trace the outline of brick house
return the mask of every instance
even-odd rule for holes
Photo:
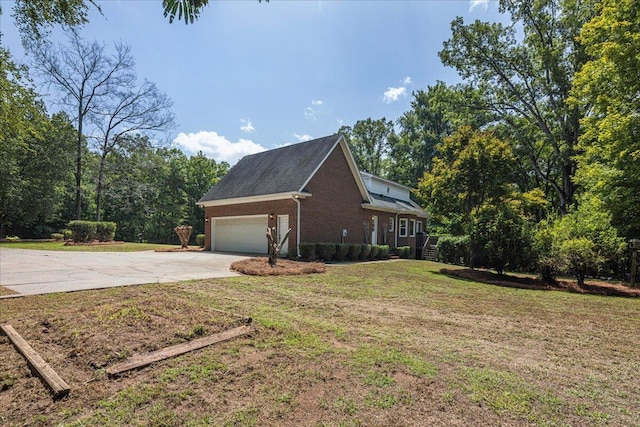
[[[205,246],[206,250],[265,254],[267,250],[266,227],[276,227],[278,236],[282,236],[291,228],[288,241],[282,252],[292,251],[296,253],[301,242],[332,242],[386,244],[392,247],[409,245],[415,247],[416,235],[425,229],[426,212],[410,199],[410,189],[397,183],[358,170],[344,136],[337,134],[244,157],[215,185],[197,203],[205,209]]]

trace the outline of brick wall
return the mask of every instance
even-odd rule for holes
[[[301,224],[301,242],[340,242],[343,228],[347,230],[346,243],[364,243],[364,221],[369,221],[371,217],[371,212],[361,208],[362,197],[341,148],[337,146],[309,183],[305,190],[312,193],[312,197],[301,200],[302,219]]]

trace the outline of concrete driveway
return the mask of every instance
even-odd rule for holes
[[[83,252],[66,252],[14,249],[2,247],[0,251],[0,285],[23,295],[29,295],[103,288],[148,283],[164,283],[185,280],[237,276],[229,268],[232,262],[246,258],[246,256],[205,252],[155,252],[151,251],[122,253],[110,252],[95,253]]]

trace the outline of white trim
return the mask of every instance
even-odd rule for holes
[[[296,232],[296,250],[297,256],[299,259],[301,255],[300,252],[300,245],[301,239],[300,235],[301,225],[301,209],[300,198],[294,195],[290,197],[294,198],[293,199],[297,204],[297,209]]]
[[[389,227],[388,232],[394,232],[395,230],[395,219],[392,215],[392,217],[389,217]]]
[[[423,223],[420,219],[419,221],[416,221],[416,227],[415,229],[416,235],[423,232]],[[420,229],[419,231],[418,228]],[[419,227],[417,226],[419,225]]]
[[[416,220],[414,219],[409,219],[409,237],[415,237],[416,235]]]
[[[409,228],[408,218],[400,218],[399,221],[398,230],[399,228],[399,237],[408,237],[408,226]],[[405,223],[405,227],[404,225],[405,231],[403,235],[402,231],[402,225],[403,221]]]
[[[372,222],[371,243],[373,245],[377,245],[378,243],[378,216],[374,215],[372,217]]]
[[[408,215],[412,215],[418,217],[424,218],[428,218],[427,212],[423,210],[400,210],[382,207],[372,205],[368,203],[362,203],[361,206],[362,208],[377,211],[397,214]]]
[[[285,193],[279,193],[245,197],[225,199],[207,201],[197,204],[202,207],[223,206],[237,204],[251,203],[268,201],[285,200],[295,197],[302,199],[313,196],[312,194],[307,192],[294,192],[296,193],[287,192]]]
[[[361,174],[364,174],[371,178],[373,178],[381,181],[385,183],[394,185],[394,186],[402,188],[406,190],[412,191],[413,190],[409,187],[405,186],[394,181],[389,180],[365,171],[360,171]]]

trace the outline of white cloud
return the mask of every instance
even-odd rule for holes
[[[391,103],[396,101],[402,96],[406,97],[407,95],[406,87],[389,87],[384,93],[383,98],[386,103]]]
[[[489,0],[470,0],[470,6],[469,10],[470,12],[477,8],[478,7],[482,8],[483,10],[487,10],[489,5]]]
[[[407,76],[403,79],[402,83],[405,85],[408,85],[413,83],[412,80],[413,79],[409,76]]]
[[[300,142],[303,142],[308,141],[313,139],[313,137],[307,134],[302,134],[294,133],[294,137]]]
[[[324,104],[325,103],[321,100],[312,100],[311,102],[311,106],[305,107],[304,111],[304,115],[306,119],[313,120],[315,120],[317,115],[321,110],[321,109]]]
[[[240,128],[243,132],[248,133],[255,131],[255,129],[252,125],[251,121],[248,119],[242,119],[239,121],[243,124],[242,125]]]
[[[205,155],[218,161],[225,161],[233,165],[241,158],[247,155],[264,151],[267,149],[250,140],[244,139],[240,139],[236,142],[232,142],[213,131],[202,131],[195,133],[179,133],[172,144],[179,146],[189,153],[196,153],[201,150]]]

